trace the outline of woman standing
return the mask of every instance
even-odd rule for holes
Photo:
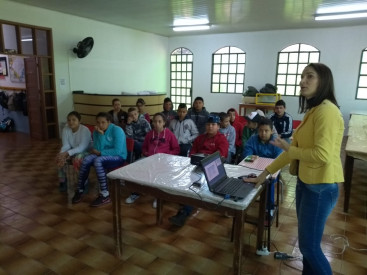
[[[290,162],[290,173],[298,176],[296,190],[296,209],[298,221],[299,248],[303,256],[303,274],[332,274],[331,267],[320,246],[326,220],[337,202],[338,194],[338,182],[343,182],[343,172],[340,156],[341,145],[344,129],[344,122],[335,97],[332,72],[326,65],[319,63],[310,63],[303,71],[300,82],[301,92],[299,100],[299,111],[305,114],[303,121],[294,133],[292,143],[288,144],[285,140],[278,138],[272,143],[285,151],[254,180],[258,185],[265,181],[266,176],[275,172]]]

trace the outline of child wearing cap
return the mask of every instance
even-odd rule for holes
[[[192,119],[195,123],[199,132],[199,134],[203,134],[206,130],[206,126],[205,126],[209,116],[209,113],[204,106],[204,99],[201,97],[196,97],[193,103],[193,107],[188,110],[188,112],[187,116]]]
[[[229,144],[228,154],[226,162],[231,164],[233,155],[236,153],[235,140],[236,142],[236,133],[235,129],[230,123],[230,119],[229,115],[223,112],[221,113],[220,114],[220,127],[219,132],[223,134],[226,138]]]
[[[197,153],[212,154],[217,151],[219,151],[221,156],[227,158],[229,145],[225,136],[219,132],[220,125],[219,127],[220,120],[218,116],[214,115],[210,115],[205,125],[206,131],[205,133],[200,135],[195,139],[192,147],[190,153],[190,155]],[[183,205],[179,210],[176,215],[169,218],[169,221],[173,224],[177,226],[182,226],[185,224],[186,220],[191,213],[193,208],[188,205]]]

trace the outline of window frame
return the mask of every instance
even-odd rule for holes
[[[303,43],[295,43],[284,48],[280,51],[278,53],[276,69],[275,81],[275,85],[278,89],[278,93],[284,96],[299,96],[299,90],[297,93],[297,87],[300,81],[301,75],[304,67],[308,64],[312,62],[319,62],[321,53],[319,49],[311,45]],[[318,54],[318,61],[310,61],[310,56],[315,53]],[[283,54],[287,54],[287,62],[280,63],[281,55]],[[297,61],[289,62],[291,54],[297,54]],[[286,73],[279,73],[280,65],[286,65]],[[307,62],[300,61],[300,57],[305,54],[307,54]],[[294,79],[294,83],[291,84],[287,83],[289,75]],[[289,72],[290,65],[296,66],[295,72]],[[279,84],[279,79],[281,76],[285,76],[284,83]],[[297,45],[298,47],[297,51],[292,51],[286,50],[292,47],[296,47]],[[292,87],[293,93],[291,94],[287,93],[289,87]],[[303,50],[302,47],[307,48],[313,48],[313,51],[307,50]],[[284,92],[279,92],[279,87],[284,87]]]
[[[172,101],[173,105],[173,110],[177,110],[179,104],[184,102],[187,106],[187,108],[190,108],[192,104],[192,98],[193,76],[193,66],[194,56],[191,50],[187,48],[183,47],[178,47],[171,52],[170,57],[170,97]],[[172,70],[173,65],[180,65],[181,70]],[[179,61],[172,61],[172,55],[176,56],[180,56]],[[178,87],[177,85],[173,87],[173,81],[179,81],[180,85]],[[178,97],[182,98],[182,97],[186,98],[185,102],[177,101]],[[172,78],[173,74],[180,74],[180,78]],[[187,85],[189,81],[190,86],[183,87],[182,84],[184,81]],[[188,95],[182,95],[183,89],[186,89],[185,93],[189,92]],[[181,94],[177,94],[175,89],[180,89]],[[187,78],[187,72],[191,73],[191,77]],[[185,72],[186,78],[182,78],[182,76]],[[182,56],[186,56],[185,60],[184,62]],[[191,61],[189,60],[188,56],[191,56]],[[186,70],[182,70],[183,67],[186,67]],[[191,68],[191,70],[188,70],[189,65]],[[180,53],[174,53],[180,50]],[[188,53],[182,53],[186,51]]]
[[[245,81],[246,59],[246,52],[241,49],[241,48],[233,46],[226,46],[219,49],[212,54],[212,61],[211,84],[210,89],[211,93],[216,94],[235,94],[233,95],[243,94],[245,90]],[[243,62],[239,62],[239,55],[243,55]],[[231,62],[233,61],[232,57],[236,55],[235,62]],[[229,92],[229,87],[232,87],[233,92]],[[218,89],[214,89],[214,85],[218,85]],[[225,62],[223,62],[223,58],[226,58]],[[231,72],[231,70],[235,69],[235,72]],[[225,91],[221,91],[223,86]],[[243,71],[239,71],[240,68]],[[229,80],[231,77],[232,81]],[[217,60],[219,57],[219,62]],[[240,86],[238,89],[238,84]]]
[[[358,95],[360,91],[361,88],[366,89],[367,89],[367,85],[365,86],[360,86],[361,76],[363,76],[367,78],[367,72],[364,74],[361,73],[362,67],[364,65],[365,65],[367,69],[367,46],[366,48],[362,50],[360,62],[358,77],[357,84],[356,92],[355,97],[356,100],[367,100],[367,96],[366,94],[366,98],[360,97],[358,97]],[[364,58],[364,56],[366,61],[364,62],[363,63]]]

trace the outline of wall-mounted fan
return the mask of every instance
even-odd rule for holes
[[[74,53],[76,53],[78,58],[83,58],[87,56],[89,54],[93,47],[94,43],[94,41],[92,37],[87,37],[78,43],[77,46],[73,50]]]

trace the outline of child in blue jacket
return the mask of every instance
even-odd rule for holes
[[[122,128],[111,123],[112,117],[107,113],[102,112],[96,115],[96,120],[97,124],[93,133],[93,147],[90,152],[90,155],[86,156],[83,161],[80,170],[78,182],[78,186],[72,201],[73,204],[79,203],[82,199],[84,188],[84,184],[89,174],[91,165],[94,165],[100,187],[100,194],[90,205],[96,207],[111,202],[108,190],[107,184],[106,169],[112,169],[121,166],[127,158],[126,137]]]
[[[246,144],[243,152],[243,156],[245,157],[253,155],[261,157],[270,158],[276,159],[282,152],[282,149],[272,144],[271,142],[274,138],[272,128],[273,130],[273,125],[271,120],[267,118],[261,118],[258,123],[258,134],[252,135],[249,139]],[[274,182],[273,180],[270,190],[269,194],[272,208],[274,205]]]

